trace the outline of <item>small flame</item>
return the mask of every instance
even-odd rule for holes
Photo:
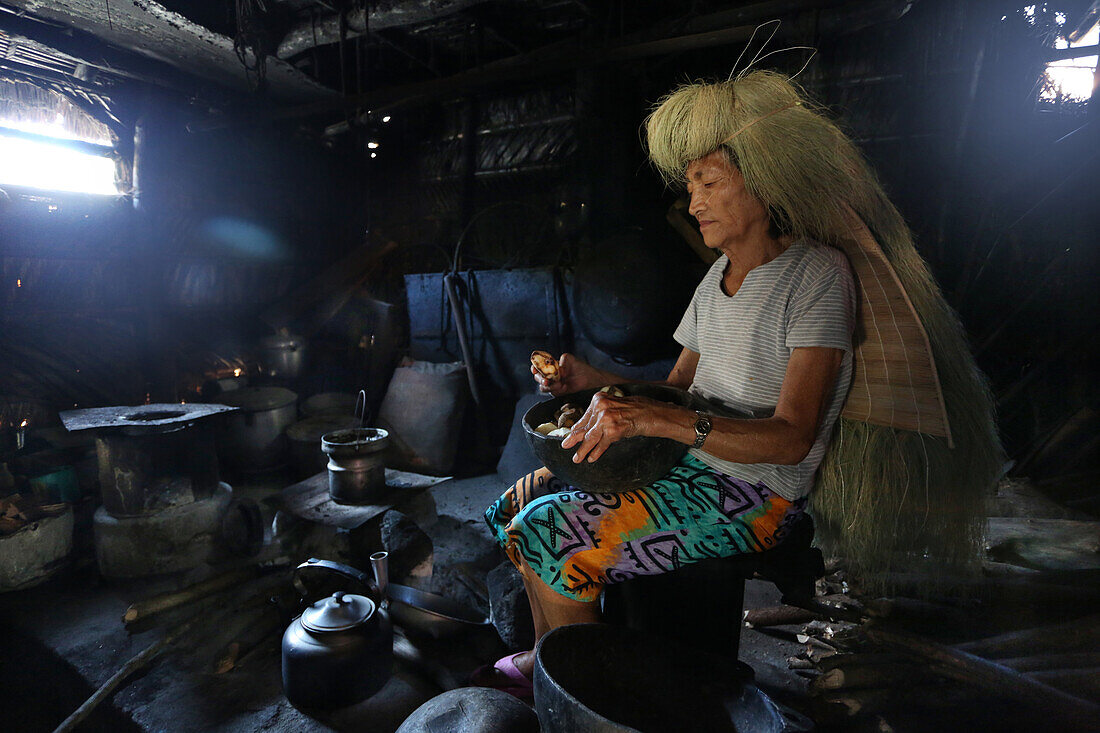
[[[22,287],[22,282],[21,278],[17,278],[17,287],[20,288]]]
[[[243,371],[241,368],[235,368],[233,373],[235,378],[236,377],[240,377]]]
[[[23,419],[20,425],[20,429],[25,428],[28,426],[28,421],[27,419]]]
[[[186,404],[186,400],[182,400],[181,398],[180,404]]]

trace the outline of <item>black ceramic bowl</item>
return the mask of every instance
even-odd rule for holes
[[[669,439],[648,437],[627,438],[614,443],[596,462],[572,463],[574,449],[565,450],[560,446],[564,438],[544,436],[536,431],[538,425],[552,421],[559,408],[566,403],[572,403],[585,410],[597,390],[593,389],[554,398],[532,406],[523,417],[523,427],[528,441],[539,460],[556,476],[571,485],[589,492],[613,493],[627,491],[644,486],[665,475],[687,451],[687,445]],[[628,396],[642,396],[687,407],[694,405],[692,397],[685,391],[665,386],[637,384],[616,385]]]

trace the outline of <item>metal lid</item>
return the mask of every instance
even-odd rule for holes
[[[332,413],[350,416],[355,415],[356,399],[355,395],[336,392],[327,392],[313,395],[304,401],[301,406],[302,413],[309,417]]]
[[[219,395],[219,399],[225,404],[237,407],[247,412],[255,412],[276,409],[295,403],[298,397],[296,393],[282,387],[246,387]]]
[[[295,423],[288,427],[286,433],[291,440],[317,444],[324,434],[335,431],[352,429],[358,426],[359,420],[349,415],[319,415]]]
[[[370,445],[376,447],[383,447],[388,445],[389,431],[379,428],[356,428],[345,430],[339,430],[321,435],[322,449],[345,446],[352,448],[357,448]]]
[[[376,606],[372,600],[364,596],[336,592],[332,596],[316,602],[303,612],[301,618],[302,626],[311,632],[328,632],[348,630],[368,620],[374,613]]]

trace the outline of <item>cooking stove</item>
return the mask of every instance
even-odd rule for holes
[[[101,574],[109,578],[128,578],[187,570],[234,551],[248,555],[257,551],[264,532],[255,502],[234,499],[231,487],[220,480],[212,417],[238,408],[215,404],[169,404],[78,409],[60,413],[61,420],[68,431],[95,430],[102,505],[94,515],[96,553]]]

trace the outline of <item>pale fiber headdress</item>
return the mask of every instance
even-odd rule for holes
[[[682,183],[687,164],[721,148],[727,151],[745,179],[745,186],[767,207],[781,230],[845,250],[859,283],[860,302],[853,387],[819,476],[812,503],[822,533],[838,552],[848,557],[869,576],[897,565],[900,559],[930,557],[960,565],[978,557],[985,518],[984,501],[1000,473],[1002,454],[993,419],[992,401],[984,379],[975,365],[962,327],[914,246],[909,229],[854,144],[783,75],[758,70],[724,82],[686,84],[660,101],[645,123],[649,156],[668,183]]]

